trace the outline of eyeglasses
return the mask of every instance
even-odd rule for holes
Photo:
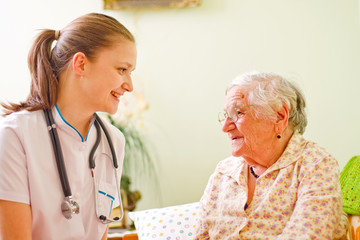
[[[244,114],[243,109],[251,106],[253,105],[244,105],[246,106],[238,107],[232,107],[227,110],[223,111],[218,114],[218,121],[222,126],[228,117],[233,123],[236,123],[238,121],[242,114]]]

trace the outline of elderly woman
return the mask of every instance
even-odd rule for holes
[[[200,219],[195,239],[302,239],[346,239],[347,220],[342,208],[342,201],[339,180],[339,168],[336,159],[323,148],[313,142],[305,140],[302,135],[307,124],[305,110],[305,100],[299,89],[281,76],[270,73],[251,73],[239,76],[232,83],[227,91],[224,112],[218,119],[222,124],[222,130],[227,133],[232,145],[232,156],[220,162],[210,179],[200,202]]]

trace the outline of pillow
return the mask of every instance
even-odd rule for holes
[[[163,208],[152,209],[134,212],[129,212],[129,216],[134,222],[139,239],[140,240],[156,239],[157,240],[187,240],[196,234],[195,233],[199,208],[199,202],[194,202],[196,203],[192,203],[181,205],[172,206]]]

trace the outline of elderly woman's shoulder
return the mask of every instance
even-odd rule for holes
[[[339,165],[337,161],[333,155],[328,152],[325,148],[321,146],[317,143],[312,141],[306,141],[306,144],[304,144],[302,149],[298,152],[298,156],[296,157],[295,164],[300,171],[304,173],[310,171],[321,171],[325,170],[327,172],[332,172],[338,174],[339,170]]]
[[[233,171],[234,169],[238,169],[242,167],[244,163],[245,162],[243,158],[239,157],[237,157],[231,156],[219,162],[216,167],[216,171],[221,172]]]
[[[330,153],[322,146],[315,142],[311,141],[307,141],[307,143],[304,148],[303,151],[303,156],[307,159],[312,159],[313,164],[314,163],[317,163],[322,161],[326,159],[327,160],[334,160],[336,161],[335,157]]]

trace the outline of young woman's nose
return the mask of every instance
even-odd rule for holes
[[[123,84],[122,87],[125,91],[132,92],[133,90],[133,85],[131,76],[127,76],[126,79]]]

